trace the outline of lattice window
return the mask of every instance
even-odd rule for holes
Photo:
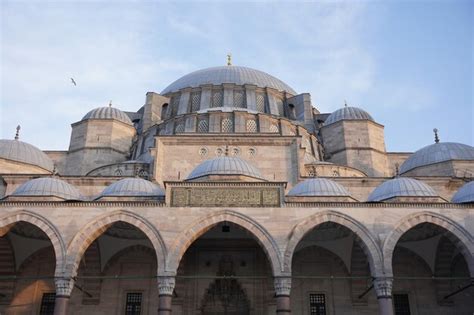
[[[222,107],[223,96],[222,95],[222,91],[213,91],[212,96],[212,107]]]
[[[200,119],[198,125],[198,133],[207,133],[209,132],[209,128],[208,121],[205,119]]]
[[[56,294],[54,293],[44,293],[42,297],[40,309],[39,315],[53,315],[54,313],[55,302]]]
[[[177,134],[182,133],[186,130],[185,129],[184,123],[180,123],[178,124],[177,124],[175,128],[175,133]]]
[[[269,130],[272,133],[277,133],[279,132],[279,128],[278,125],[274,124],[271,124]]]
[[[250,133],[254,133],[257,132],[257,125],[256,120],[250,119],[246,121],[246,131]]]
[[[295,136],[296,134],[296,130],[293,128],[289,128],[288,130],[288,134],[292,136]]]
[[[171,104],[171,117],[172,117],[176,116],[178,111],[180,99],[180,94],[177,95],[172,97]]]
[[[232,119],[228,118],[223,118],[221,122],[221,132],[226,133],[232,133],[233,131],[233,124]]]
[[[169,106],[168,104],[164,104],[162,107],[161,114],[161,119],[164,120],[168,118],[169,116]]]
[[[201,93],[199,92],[193,92],[191,95],[191,112],[199,111],[200,107]]]
[[[245,108],[245,92],[243,91],[234,91],[233,106],[239,108]]]
[[[264,94],[257,94],[256,97],[256,111],[264,113],[265,111],[265,98]]]
[[[307,170],[309,178],[310,177],[315,177],[317,176],[317,172],[315,168],[313,167],[309,167]]]
[[[128,315],[140,315],[141,313],[142,293],[127,293],[126,300],[125,314]]]
[[[408,294],[393,294],[394,314],[397,315],[410,315],[411,313],[410,311],[409,298]]]
[[[325,294],[310,294],[310,314],[313,315],[326,315],[326,305]]]

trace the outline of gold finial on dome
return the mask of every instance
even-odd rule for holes
[[[435,143],[439,143],[440,139],[439,141],[438,133],[438,129],[436,128],[434,128],[433,131],[435,135]]]
[[[15,140],[19,140],[19,132],[21,128],[21,127],[19,124],[16,128],[16,133],[14,138]]]
[[[112,100],[110,100],[109,103],[109,107],[112,107]]]
[[[344,100],[344,106],[347,107],[348,107],[347,102],[348,101]]]
[[[231,66],[232,64],[232,56],[230,52],[227,54],[227,66]]]

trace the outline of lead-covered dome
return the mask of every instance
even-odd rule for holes
[[[226,83],[232,83],[238,85],[248,84],[263,88],[267,87],[275,89],[279,91],[285,91],[293,95],[297,94],[292,88],[282,81],[264,72],[250,68],[238,66],[221,66],[219,67],[213,67],[200,70],[193,72],[182,77],[172,83],[161,92],[162,95],[178,91],[184,88],[193,87],[197,87],[208,84],[219,85]]]
[[[368,198],[368,202],[373,202],[382,201],[397,197],[438,197],[438,194],[428,185],[416,179],[398,177],[387,181],[375,188]]]
[[[363,110],[357,107],[350,107],[346,106],[331,113],[325,121],[324,124],[327,125],[337,122],[341,120],[365,120],[374,121],[370,114]]]
[[[109,106],[107,107],[100,107],[92,110],[87,113],[82,119],[83,120],[94,119],[102,119],[106,120],[108,119],[112,119],[120,121],[129,125],[133,125],[133,124],[130,118],[122,111],[116,108]]]
[[[295,186],[289,191],[288,196],[305,196],[309,197],[320,196],[350,196],[350,193],[341,185],[332,180],[327,179],[323,178],[312,178],[299,183]]]
[[[467,203],[469,202],[474,203],[474,180],[463,185],[452,198],[452,202],[455,203]]]
[[[463,160],[474,161],[474,147],[460,143],[446,142],[440,142],[425,147],[415,152],[400,166],[400,173],[402,174],[419,167],[425,166],[442,162],[454,160]]]
[[[37,196],[48,197],[55,197],[60,198],[66,200],[82,200],[83,198],[79,191],[75,187],[68,183],[62,180],[55,178],[38,178],[30,180],[26,182],[20,186],[13,192],[11,196],[17,196],[27,197],[32,196],[39,197]]]
[[[188,180],[199,178],[204,176],[217,175],[242,175],[251,177],[259,179],[263,179],[263,178],[259,170],[248,162],[237,157],[222,156],[213,159],[207,160],[198,165],[187,177]]]
[[[30,144],[17,140],[10,140],[2,139],[0,142],[0,158],[17,162],[24,163],[40,167],[52,173],[54,166],[52,160],[43,152],[36,147]]]
[[[149,181],[144,179],[138,178],[125,178],[114,183],[105,188],[99,197],[124,197],[128,196],[139,197],[161,197],[165,195],[164,190],[160,186]]]

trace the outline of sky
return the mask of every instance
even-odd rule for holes
[[[434,142],[433,128],[438,128],[441,141],[474,144],[474,1],[449,0],[349,1],[175,1],[35,0],[2,0],[0,4],[0,61],[0,139],[13,139],[16,125],[21,125],[20,139],[44,150],[68,150],[72,122],[78,122],[88,111],[111,103],[124,111],[136,111],[144,104],[146,91],[161,92],[166,86],[187,73],[207,67],[226,65],[226,54],[231,51],[233,64],[262,70],[284,81],[299,93],[311,93],[313,106],[322,112],[331,112],[343,106],[346,99],[348,105],[364,108],[384,127],[387,151],[411,152]],[[77,87],[70,82],[73,77]]]

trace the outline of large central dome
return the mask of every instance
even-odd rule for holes
[[[279,91],[285,91],[293,95],[297,94],[292,88],[282,81],[264,72],[246,67],[234,66],[220,66],[199,70],[186,75],[180,78],[171,84],[160,93],[163,95],[178,91],[184,88],[193,87],[197,87],[208,84],[216,85],[220,85],[224,83],[233,83],[237,85],[251,84],[263,88],[267,87],[275,89]]]

